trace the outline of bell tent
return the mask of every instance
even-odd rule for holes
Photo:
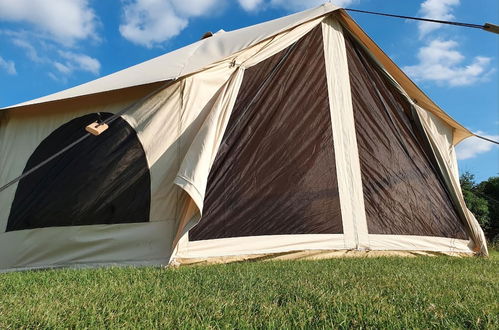
[[[110,75],[58,93],[0,110],[0,186],[12,183],[0,193],[0,270],[66,266],[122,264],[157,265],[220,262],[257,258],[314,258],[347,255],[394,254],[488,254],[482,229],[464,203],[460,188],[454,146],[472,134],[431,101],[378,47],[343,10],[328,3],[317,8],[231,32],[221,32],[180,49]],[[97,133],[89,134],[85,128],[95,122]]]

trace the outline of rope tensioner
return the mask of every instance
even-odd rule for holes
[[[95,136],[97,136],[109,128],[108,124],[105,123],[102,119],[100,112],[97,113],[98,119],[98,120],[86,126],[85,130],[89,133]]]
[[[95,136],[97,136],[99,135],[109,128],[109,126],[105,123],[100,123],[97,121],[94,122],[86,126],[85,130],[89,133]]]

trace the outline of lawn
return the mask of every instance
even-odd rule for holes
[[[348,328],[352,327],[375,328],[499,328],[499,253],[493,252],[489,258],[416,257],[349,258],[315,261],[251,262],[209,266],[187,267],[178,269],[140,268],[68,269],[0,274],[0,328],[115,328],[119,327],[142,328],[158,327],[165,328],[312,328]]]

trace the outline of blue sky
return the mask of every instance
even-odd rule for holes
[[[205,31],[231,30],[254,24],[319,5],[324,1],[274,0],[135,0],[111,1],[84,0],[0,0],[0,108],[71,87],[117,71],[196,41]],[[352,13],[353,17],[399,66],[403,68],[431,98],[453,117],[474,132],[499,140],[499,35],[478,30]],[[499,0],[338,0],[332,2],[344,7],[482,24],[499,22]],[[470,170],[480,180],[499,174],[499,147],[475,138],[470,138],[457,147],[460,171]]]

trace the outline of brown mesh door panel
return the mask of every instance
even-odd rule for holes
[[[336,175],[321,31],[319,27],[312,31],[293,46],[246,70],[242,85],[225,134],[209,176],[203,216],[199,224],[190,231],[190,240],[195,240],[262,235],[342,233],[342,227]]]
[[[467,235],[443,184],[428,150],[428,144],[412,120],[410,103],[387,80],[361,47],[352,39],[346,38],[355,123],[358,143],[368,229],[370,234],[387,234],[449,237],[466,239]]]

